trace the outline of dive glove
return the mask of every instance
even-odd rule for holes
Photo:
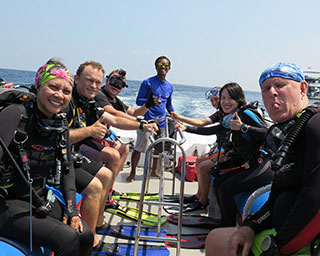
[[[159,103],[158,98],[157,96],[154,96],[154,91],[152,90],[150,95],[148,99],[145,104],[146,108],[148,108],[149,110],[150,107],[157,106],[162,102],[160,101]]]

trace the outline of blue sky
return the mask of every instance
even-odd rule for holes
[[[96,60],[103,64],[107,72],[120,67],[127,70],[129,80],[142,80],[155,74],[154,65],[155,58],[161,55],[167,55],[172,61],[172,68],[167,78],[172,83],[179,84],[209,86],[220,85],[230,81],[237,81],[245,90],[258,91],[258,77],[264,68],[279,61],[295,62],[304,70],[310,67],[314,70],[320,70],[320,20],[319,15],[320,1],[272,0],[263,1],[255,0],[228,0],[224,1],[206,0],[163,0],[159,1],[149,0],[124,0],[120,1],[98,0],[85,1],[81,0],[56,0],[52,1],[38,0],[0,0],[1,17],[0,68],[6,68],[30,70],[34,71],[51,57],[59,57],[74,74],[79,64],[87,60]]]

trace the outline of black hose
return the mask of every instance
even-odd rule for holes
[[[276,171],[280,169],[283,165],[287,154],[291,149],[294,145],[299,135],[310,118],[316,113],[316,109],[313,107],[309,107],[304,110],[300,117],[293,126],[287,135],[281,143],[277,152],[274,154],[271,166],[272,170]]]

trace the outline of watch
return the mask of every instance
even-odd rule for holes
[[[148,123],[147,122],[146,120],[141,120],[140,122],[139,129],[143,130],[143,125]]]
[[[242,124],[240,128],[240,131],[243,133],[247,133],[249,129],[249,126],[245,124]]]

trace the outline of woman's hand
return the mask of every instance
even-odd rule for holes
[[[179,114],[175,112],[171,112],[171,117],[177,120],[181,119],[180,118]]]
[[[175,126],[175,130],[176,132],[179,128],[181,131],[185,131],[186,129],[186,128],[179,120]]]
[[[238,117],[238,113],[235,113],[235,115],[234,119],[230,120],[230,129],[232,130],[239,131],[242,124],[243,124],[239,116]]]

